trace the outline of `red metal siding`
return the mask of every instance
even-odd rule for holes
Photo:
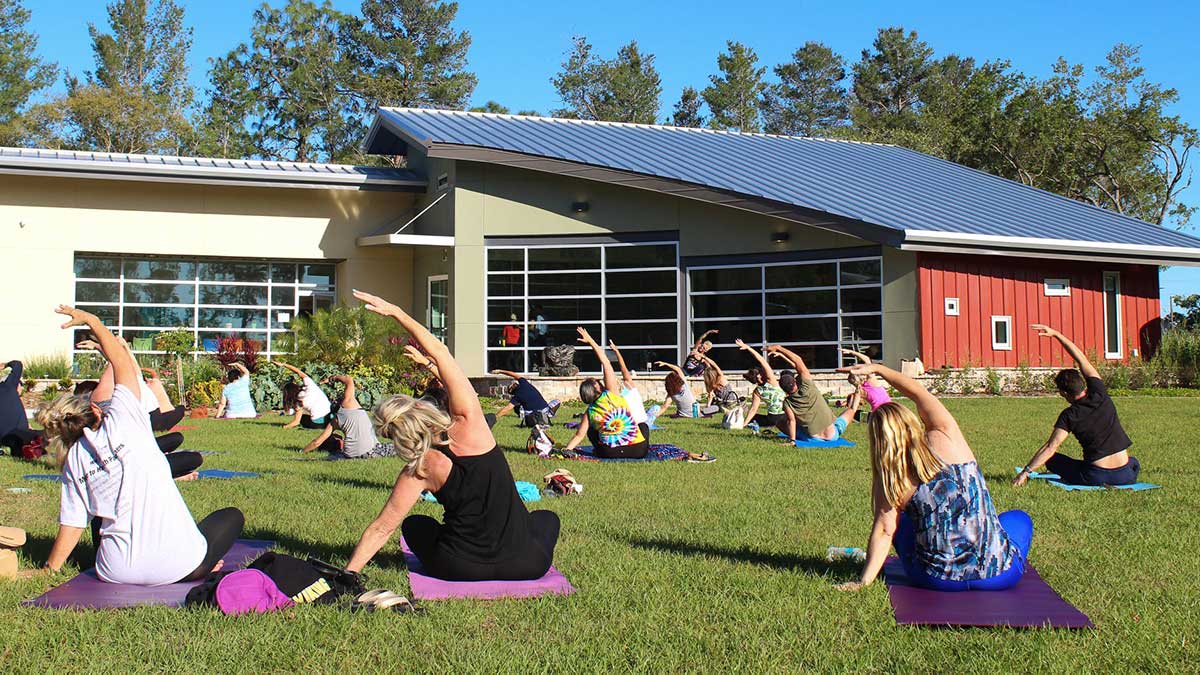
[[[1066,366],[1066,354],[1056,341],[1039,337],[1028,327],[1034,323],[1045,323],[1061,330],[1087,352],[1103,357],[1105,329],[1103,290],[1103,272],[1120,272],[1120,282],[1123,358],[1152,355],[1160,337],[1158,271],[1156,266],[946,254],[920,254],[918,260],[918,303],[920,312],[921,356],[927,367],[975,367]],[[992,350],[991,316],[1012,316],[1012,350]],[[1043,285],[1045,278],[1070,278],[1070,297],[1045,296]],[[959,297],[959,316],[945,316],[945,298]]]

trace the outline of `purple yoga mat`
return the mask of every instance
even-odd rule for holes
[[[94,569],[90,569],[34,599],[27,601],[21,605],[61,609],[112,609],[143,605],[183,606],[187,593],[200,582],[179,583],[159,586],[142,586],[105,583],[97,578]],[[238,540],[223,558],[225,562],[223,570],[232,570],[241,568],[274,546],[274,542],[259,540]]]
[[[409,572],[411,592],[414,599],[433,600],[460,598],[483,599],[518,598],[527,598],[551,594],[562,595],[574,594],[575,589],[563,575],[553,565],[544,576],[536,580],[518,581],[479,581],[473,582],[447,581],[428,576],[422,573],[423,568],[420,562],[408,547],[407,543],[401,538],[402,549]]]
[[[1025,573],[1015,587],[1004,591],[979,591],[947,592],[930,590],[912,585],[898,558],[888,558],[884,572],[897,624],[904,625],[1042,628],[1047,627],[1080,629],[1094,627],[1088,616],[1067,602],[1046,583],[1032,566],[1027,566]]]

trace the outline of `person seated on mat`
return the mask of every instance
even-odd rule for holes
[[[301,389],[298,394],[298,406],[295,410],[293,419],[284,425],[283,429],[291,429],[299,426],[307,429],[321,430],[325,428],[332,416],[332,406],[328,397],[315,381],[300,369],[282,361],[276,360],[277,365],[289,370],[301,378]]]
[[[299,395],[303,388],[301,384],[290,378],[281,386],[282,404],[282,408],[281,415],[291,418],[300,407],[299,399]]]
[[[740,398],[729,382],[727,377],[718,364],[706,355],[701,356],[706,366],[703,373],[703,377],[708,397],[705,407],[711,408],[715,407],[720,411],[728,411],[739,405]]]
[[[714,328],[703,333],[696,341],[685,360],[683,366],[684,372],[689,376],[701,376],[706,369],[707,363],[704,358],[707,353],[712,350],[713,344],[707,338],[711,335],[715,335],[720,332]]]
[[[519,426],[531,428],[535,426],[550,426],[552,418],[558,409],[558,401],[547,402],[539,390],[525,378],[511,371],[500,369],[494,369],[491,374],[510,378],[514,381],[507,387],[507,393],[511,401],[495,413],[496,418],[503,417],[516,411],[520,419]]]
[[[68,317],[64,330],[86,325],[95,335],[99,350],[112,366],[115,383],[111,401],[105,410],[89,400],[66,393],[43,405],[37,416],[53,446],[62,475],[59,529],[45,566],[57,572],[65,563],[91,521],[96,538],[96,575],[105,582],[154,586],[201,579],[221,566],[222,560],[244,527],[244,516],[235,508],[220,509],[196,524],[170,475],[168,463],[154,442],[153,431],[138,396],[138,369],[132,355],[94,314],[60,304],[56,311]]]
[[[603,381],[587,377],[580,385],[580,398],[588,406],[574,437],[565,446],[565,451],[574,451],[586,438],[591,442],[594,454],[601,458],[643,459],[649,451],[649,444],[642,427],[635,421],[634,414],[628,401],[620,394],[621,386],[609,361],[601,348],[584,328],[578,327],[579,341],[591,347],[602,367]]]
[[[336,410],[330,417],[330,421],[318,436],[301,450],[304,454],[317,450],[322,450],[330,453],[329,459],[364,459],[395,456],[396,452],[392,443],[379,441],[376,436],[370,414],[362,409],[356,397],[356,390],[353,378],[347,375],[336,375],[329,379],[342,383],[344,387],[344,391]],[[342,433],[341,439],[333,434],[338,431]]]
[[[359,573],[400,527],[407,545],[430,576],[456,581],[527,580],[543,577],[551,565],[560,527],[558,516],[550,511],[528,512],[518,494],[508,462],[484,420],[483,411],[473,385],[442,342],[400,308],[376,296],[355,290],[354,296],[366,303],[366,309],[399,322],[436,364],[448,392],[450,413],[443,412],[430,402],[405,395],[394,395],[381,402],[373,411],[376,433],[394,443],[396,454],[406,462],[381,512],[363,533],[345,569]],[[426,489],[444,506],[443,523],[424,515],[407,515]]]
[[[1059,331],[1042,324],[1032,324],[1032,328],[1041,336],[1055,338],[1077,363],[1079,369],[1063,369],[1057,373],[1054,380],[1059,393],[1070,405],[1058,415],[1049,439],[1035,454],[1013,481],[1014,486],[1025,485],[1032,471],[1044,465],[1048,471],[1059,475],[1061,482],[1073,485],[1128,485],[1138,482],[1140,462],[1127,451],[1133,444],[1121,425],[1116,408],[1099,373],[1079,348]],[[1061,445],[1072,432],[1084,451],[1082,461],[1057,452]]]
[[[10,370],[7,377],[0,385],[0,445],[8,447],[13,457],[23,457],[23,448],[30,446],[32,458],[39,452],[44,444],[44,436],[41,431],[30,429],[24,406],[21,399],[21,379],[23,375],[23,363],[17,359],[4,364]]]
[[[250,389],[251,377],[248,369],[241,363],[233,362],[226,376],[227,382],[224,386],[217,412],[217,418],[232,419],[243,419],[256,418],[257,414]]]
[[[851,394],[846,410],[840,415],[835,415],[813,378],[802,357],[781,345],[770,345],[766,348],[769,356],[786,359],[796,370],[796,374],[787,373],[779,378],[780,387],[785,395],[785,426],[786,442],[811,439],[833,441],[840,439],[857,413],[860,398],[857,393]]]
[[[856,392],[861,392],[861,398],[865,398],[872,411],[884,403],[891,402],[891,398],[884,381],[877,376],[863,377],[850,373],[847,377],[847,381],[856,388]],[[868,364],[872,363],[871,357],[866,354],[857,351],[846,349],[841,349],[842,354],[855,357],[861,363]]]
[[[1033,534],[1033,522],[1025,512],[1015,510],[997,514],[980,467],[954,417],[937,398],[915,380],[880,364],[863,364],[839,370],[866,377],[876,374],[916,404],[916,414],[897,402],[882,404],[867,420],[872,466],[872,504],[874,519],[860,581],[839,585],[840,590],[857,590],[871,584],[881,572],[891,546],[895,548],[906,575],[914,584],[941,591],[1002,590],[1017,584],[1024,572]]]
[[[622,375],[620,393],[628,405],[632,419],[638,426],[647,442],[649,444],[651,427],[658,416],[661,406],[654,405],[647,411],[640,391],[636,386],[634,373],[628,369],[621,353],[615,342],[611,340],[607,344],[616,357]]]
[[[182,420],[186,412],[184,405],[176,406],[172,403],[155,370],[139,367],[137,374],[138,380],[138,394],[143,408],[150,417],[152,429],[157,432],[168,431]],[[114,383],[111,363],[105,369],[93,393],[94,400],[102,403],[110,399],[113,391]],[[86,337],[75,345],[77,349],[97,351],[98,347],[97,341]],[[131,358],[137,363],[127,341],[118,336],[117,341],[129,352]],[[152,376],[148,381],[142,373],[147,373]]]
[[[745,417],[750,423],[747,427],[757,431],[775,428],[787,433],[787,421],[784,402],[785,395],[779,384],[777,377],[766,358],[738,338],[735,342],[740,349],[748,351],[760,365],[750,368],[744,375],[744,379],[755,386],[750,407]]]
[[[676,409],[672,416],[676,418],[693,418],[694,409],[698,409],[701,416],[707,417],[719,411],[716,406],[699,406],[694,394],[687,381],[687,377],[683,369],[673,364],[662,361],[655,361],[654,366],[665,368],[671,371],[664,377],[664,385],[667,396],[674,404]]]

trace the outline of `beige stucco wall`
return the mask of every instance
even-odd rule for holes
[[[356,237],[373,232],[412,207],[414,195],[396,192],[213,186],[67,178],[0,176],[0,253],[7,263],[0,267],[0,287],[7,289],[4,314],[0,322],[0,353],[12,358],[69,350],[69,341],[51,308],[73,297],[73,259],[76,251],[115,253],[315,260],[338,260],[337,283],[340,300],[347,301],[352,287],[370,289],[410,307],[413,300],[413,252],[409,248],[357,247]]]

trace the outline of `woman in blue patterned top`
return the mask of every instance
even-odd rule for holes
[[[916,584],[942,591],[1001,590],[1014,586],[1022,577],[1033,534],[1032,519],[1023,511],[996,512],[978,464],[956,422],[944,405],[918,382],[880,364],[872,363],[841,369],[860,376],[878,375],[916,404],[917,414],[895,402],[883,404],[873,412],[868,422],[872,458],[874,523],[869,541],[865,566],[860,581],[839,585],[841,590],[857,590],[872,583],[881,571],[890,548],[893,544],[908,577]]]

